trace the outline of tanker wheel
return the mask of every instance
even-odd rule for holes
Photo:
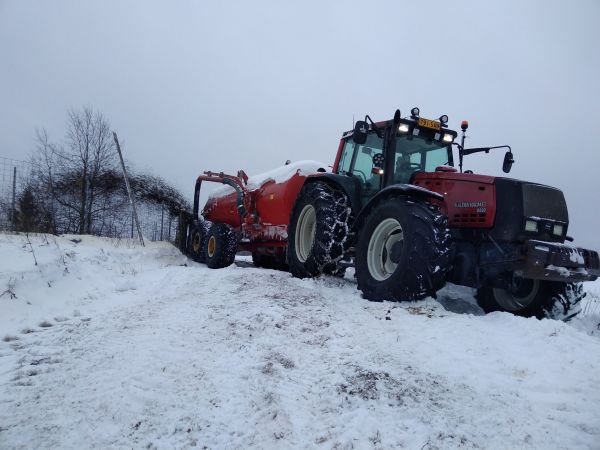
[[[356,250],[355,267],[358,286],[366,299],[376,301],[389,300],[396,301],[420,299],[435,294],[445,283],[447,274],[451,267],[449,235],[447,227],[447,219],[436,207],[424,202],[400,196],[396,196],[376,205],[368,215],[360,228]]]
[[[301,278],[312,277],[325,273],[335,273],[338,269],[338,263],[343,257],[350,244],[350,224],[352,211],[346,194],[326,183],[320,182],[313,182],[305,185],[301,190],[292,212],[288,234],[288,258],[289,269],[293,276]]]
[[[188,237],[188,246],[187,244],[188,252],[193,260],[201,263],[205,262],[205,248],[204,250],[205,241],[204,237],[205,233],[202,226],[193,226],[190,233]]]
[[[210,228],[206,237],[206,243],[204,247],[204,257],[208,267],[215,269],[226,267],[233,263],[237,249],[237,236],[230,226],[222,223],[215,223]]]
[[[581,283],[571,283],[526,279],[513,276],[510,287],[506,289],[487,287],[479,289],[476,298],[479,305],[486,313],[497,311],[503,311],[526,317],[549,318],[566,321],[577,315],[581,310],[581,301],[586,294]]]

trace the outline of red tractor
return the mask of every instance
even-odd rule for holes
[[[463,170],[463,156],[506,147],[503,169],[508,174],[514,161],[510,146],[463,148],[468,123],[462,122],[462,143],[455,142],[458,133],[447,128],[447,115],[434,120],[420,117],[419,108],[413,108],[410,117],[402,117],[397,110],[392,120],[374,123],[368,115],[342,136],[331,172],[313,162],[284,166],[263,179],[249,179],[242,170],[235,176],[206,171],[196,182],[193,212],[182,228],[180,245],[183,251],[212,268],[224,267],[232,263],[237,251],[251,251],[256,265],[289,270],[296,277],[314,277],[323,274],[340,274],[354,264],[358,287],[368,300],[412,300],[432,296],[447,282],[476,288],[478,304],[487,312],[499,310],[525,316],[570,318],[577,313],[584,294],[580,282],[594,280],[600,275],[600,261],[597,252],[565,245],[569,223],[566,203],[562,191],[553,187],[507,178],[482,175]],[[199,215],[199,194],[202,181],[218,182],[229,186],[210,198]],[[458,155],[458,171],[454,166],[454,152]]]

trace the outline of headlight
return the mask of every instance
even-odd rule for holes
[[[537,232],[538,230],[538,224],[536,221],[532,220],[527,220],[525,226],[525,230],[528,231],[533,232]]]
[[[453,140],[453,135],[447,133],[443,135],[443,141],[446,142],[452,142]]]
[[[560,224],[555,224],[553,227],[553,234],[556,235],[560,236],[562,235],[564,230],[564,226]]]
[[[408,133],[409,129],[409,125],[404,123],[401,123],[399,126],[398,131],[401,133]]]

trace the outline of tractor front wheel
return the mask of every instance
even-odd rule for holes
[[[214,223],[210,228],[206,237],[206,242],[204,246],[204,256],[207,266],[214,269],[222,268],[231,265],[234,261],[237,250],[237,236],[230,226],[222,223]]]
[[[577,315],[581,309],[581,300],[586,296],[581,283],[569,283],[527,279],[513,276],[510,287],[506,289],[487,287],[479,289],[476,297],[479,305],[486,313],[497,311],[504,311],[525,317],[550,318],[560,320],[568,320]]]
[[[323,182],[313,182],[304,186],[300,192],[292,213],[288,233],[288,259],[289,269],[293,276],[301,278],[312,277],[325,273],[335,273],[338,269],[338,263],[343,257],[350,244],[350,227],[352,210],[348,198],[345,193]]]
[[[447,218],[434,206],[418,200],[399,196],[386,200],[375,206],[366,218],[359,230],[355,263],[358,286],[366,299],[377,301],[388,300],[398,301],[405,300],[417,300],[436,293],[444,284],[451,264]]]

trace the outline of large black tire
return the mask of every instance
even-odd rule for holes
[[[320,182],[313,182],[305,185],[301,190],[292,212],[288,234],[288,259],[289,269],[293,276],[301,278],[312,277],[325,273],[335,273],[338,269],[338,263],[344,256],[351,243],[350,229],[352,210],[347,195],[343,192],[326,183]]]
[[[188,253],[193,260],[201,263],[205,262],[205,247],[206,239],[205,241],[206,234],[203,227],[200,225],[196,226],[192,226],[189,233],[188,238],[188,242],[187,247]]]
[[[447,218],[439,212],[438,208],[426,202],[401,196],[395,196],[376,205],[368,215],[359,230],[355,262],[358,287],[366,299],[376,301],[390,300],[394,301],[415,300],[435,295],[445,284],[447,274],[451,268],[451,253]]]
[[[222,268],[231,265],[234,261],[237,250],[237,236],[230,226],[222,223],[214,223],[210,228],[206,237],[206,243],[204,247],[204,256],[207,266],[214,269]]]
[[[581,301],[586,294],[581,283],[569,283],[515,278],[510,289],[502,289],[487,287],[479,289],[476,298],[479,305],[486,313],[497,311],[503,311],[526,317],[549,318],[568,321],[581,311]]]

